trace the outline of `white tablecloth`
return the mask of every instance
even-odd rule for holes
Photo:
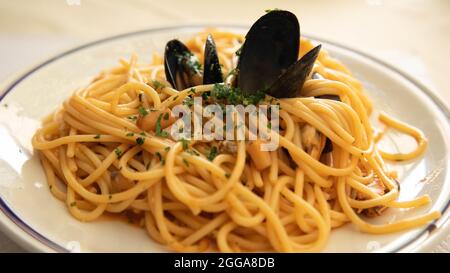
[[[339,0],[320,1],[232,0],[223,1],[201,0],[159,0],[155,1],[135,0],[126,1],[114,0],[0,0],[0,81],[6,80],[10,76],[59,51],[96,39],[125,32],[163,26],[199,23],[218,24],[222,23],[243,24],[251,24],[269,8],[289,9],[299,17],[302,32],[307,33],[343,44],[371,54],[399,68],[420,80],[429,87],[437,92],[446,102],[450,101],[450,83],[448,57],[450,46],[450,1],[416,0]],[[24,251],[0,232],[0,252]]]

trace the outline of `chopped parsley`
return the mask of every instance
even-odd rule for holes
[[[139,113],[142,117],[146,116],[148,113],[148,111],[143,107],[141,105],[138,109]]]
[[[116,148],[115,151],[115,153],[119,159],[122,155],[123,153],[123,151],[118,148]]]
[[[76,202],[71,202],[70,205],[71,207],[75,207],[76,206]]]
[[[183,150],[187,150],[188,149],[189,141],[185,139],[182,139],[180,140],[182,143]]]
[[[189,162],[185,159],[183,158],[182,160],[185,165],[188,166],[189,166]]]
[[[128,137],[134,136],[134,133],[132,132],[130,132],[125,135]]]
[[[278,11],[281,9],[275,8],[273,9],[266,9],[265,12],[268,13],[272,12],[273,11]]]
[[[163,120],[168,120],[169,118],[169,114],[170,113],[166,112],[163,117],[165,119]]]
[[[94,136],[94,139],[100,139],[101,135],[100,134],[96,134],[98,135]]]
[[[196,94],[194,93],[196,93],[196,89],[195,88],[191,88],[188,93]]]
[[[211,92],[211,97],[217,100],[224,100],[231,104],[235,105],[242,104],[246,106],[249,105],[255,105],[265,99],[265,93],[262,89],[250,95],[244,95],[242,91],[238,88],[235,88],[229,85],[219,84],[216,83],[213,88]]]
[[[146,139],[142,137],[138,137],[137,139],[136,137],[136,142],[139,146],[140,145],[144,144],[145,140]]]
[[[187,149],[186,152],[192,155],[199,156],[200,154],[196,151],[192,149]]]
[[[167,137],[168,135],[169,134],[165,131],[162,131],[161,122],[161,120],[163,116],[163,114],[161,113],[158,118],[156,124],[156,132],[155,130],[156,136]]]
[[[194,102],[192,97],[186,97],[183,101],[183,103],[181,104],[188,106],[186,107],[190,107],[193,106]]]
[[[202,95],[201,94],[203,100],[208,100],[211,94],[211,92],[209,91],[205,92],[203,92]]]
[[[173,101],[177,100],[179,96],[178,95],[174,97],[173,100]]]
[[[153,87],[157,90],[162,89],[166,87],[165,84],[162,83],[156,80],[153,80],[152,83]]]
[[[156,152],[155,154],[158,158],[162,165],[165,165],[165,160],[159,152]]]
[[[168,146],[163,149],[167,152],[169,151],[171,147],[169,146]]]
[[[242,45],[235,53],[236,56],[240,57],[240,56],[242,49]]]
[[[225,176],[226,178],[230,178],[231,176],[231,174],[230,173],[226,173]]]
[[[213,146],[210,151],[207,157],[209,161],[213,161],[216,156],[217,156],[218,152],[218,150],[216,146]]]

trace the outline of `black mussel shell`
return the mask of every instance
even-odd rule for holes
[[[213,37],[209,34],[208,34],[205,45],[204,61],[203,84],[208,84],[219,83],[223,82],[222,73],[217,52],[215,43]]]
[[[197,58],[190,51],[183,43],[176,39],[169,41],[166,45],[164,56],[164,62],[165,74],[167,79],[175,89],[182,90],[195,85],[201,84],[201,68]]]
[[[298,95],[306,79],[309,75],[313,67],[314,63],[317,58],[321,48],[321,45],[318,45],[307,53],[299,60],[289,67],[286,72],[279,76],[279,77],[267,91],[267,93],[274,97],[281,98],[285,98],[294,97]]]
[[[278,77],[286,71],[298,58],[300,34],[300,27],[296,16],[291,12],[280,10],[274,10],[266,14],[257,20],[246,35],[246,39],[241,49],[237,68],[238,72],[237,81],[237,86],[242,90],[244,94],[252,94],[258,91],[267,89],[276,81]]]

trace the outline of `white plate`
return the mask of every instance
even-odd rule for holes
[[[1,87],[0,108],[0,225],[7,234],[27,249],[34,251],[63,251],[78,250],[90,252],[111,251],[121,251],[154,252],[167,250],[150,240],[145,231],[122,222],[108,221],[98,221],[90,223],[81,223],[71,217],[63,203],[55,199],[48,190],[45,175],[29,141],[40,124],[40,119],[54,110],[78,87],[85,85],[102,69],[115,65],[120,57],[128,57],[136,51],[142,59],[148,61],[153,51],[162,51],[167,40],[175,37],[183,39],[205,28],[201,26],[190,26],[148,30],[116,36],[91,43],[60,54],[35,67]],[[450,134],[449,111],[439,99],[423,86],[397,70],[365,54],[329,42],[317,40],[334,56],[342,61],[364,84],[376,108],[384,111],[423,130],[431,142],[426,153],[419,161],[395,166],[401,176],[401,200],[428,193],[433,201],[432,205],[413,210],[405,211],[390,209],[386,215],[374,221],[383,222],[423,213],[432,209],[442,211],[444,216],[437,223],[408,231],[385,235],[371,235],[359,232],[351,223],[334,231],[324,251],[335,252],[362,252],[379,251],[383,252],[448,250],[450,225],[449,216],[450,179],[449,168]],[[396,134],[391,134],[384,144],[391,149],[407,150],[413,143],[409,138]],[[222,27],[228,29],[245,33],[248,28],[238,27]]]

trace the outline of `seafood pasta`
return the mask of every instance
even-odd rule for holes
[[[417,142],[416,150],[403,154],[381,151],[376,145],[385,132],[374,129],[369,119],[373,106],[361,84],[345,66],[311,41],[301,37],[297,17],[288,11],[273,10],[261,17],[251,28],[246,36],[210,29],[183,42],[174,39],[168,42],[163,56],[153,52],[151,63],[141,63],[134,54],[130,60],[122,59],[117,67],[104,70],[89,85],[79,89],[65,101],[61,107],[44,119],[42,127],[33,137],[32,144],[39,154],[52,194],[67,205],[69,213],[81,221],[94,221],[105,214],[125,215],[147,231],[151,239],[176,251],[201,251],[244,252],[255,251],[310,252],[319,251],[325,246],[332,231],[346,224],[356,225],[361,232],[379,234],[411,229],[428,223],[440,216],[439,211],[380,225],[371,224],[367,218],[378,216],[388,209],[411,209],[430,203],[429,196],[424,196],[408,201],[398,201],[401,179],[384,163],[418,158],[426,149],[427,141],[422,131],[382,113],[378,118],[385,126],[412,136]],[[250,120],[239,124],[236,118],[231,119],[231,128],[243,128],[245,139],[174,137],[173,130],[182,118],[175,111],[177,105],[196,112],[194,102],[201,99],[200,113],[212,105],[223,109],[227,106],[277,106],[279,121],[273,125],[266,114],[267,137],[278,140],[276,148],[268,151],[262,148],[270,140],[258,137],[251,139]],[[199,121],[212,120],[211,116],[204,115]],[[214,127],[217,136],[220,128]]]

